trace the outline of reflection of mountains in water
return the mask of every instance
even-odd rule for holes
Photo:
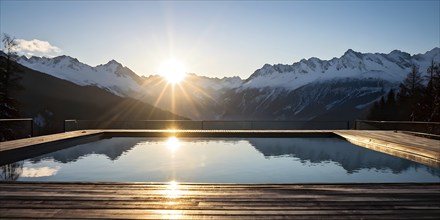
[[[341,139],[335,138],[249,138],[249,142],[266,157],[279,156],[297,157],[303,162],[309,161],[312,163],[321,163],[327,161],[333,161],[338,163],[349,173],[357,172],[361,169],[390,169],[395,173],[399,173],[406,170],[411,167],[419,168],[426,167],[429,173],[440,177],[440,169],[431,168],[411,161],[372,150],[357,146]]]
[[[432,168],[407,160],[354,145],[344,140],[336,138],[246,138],[252,146],[266,157],[286,156],[299,158],[303,162],[320,163],[328,161],[333,161],[338,163],[349,173],[356,172],[361,169],[390,169],[395,173],[399,173],[412,167],[416,168],[427,169],[428,172],[436,176],[440,176],[440,169]],[[129,151],[139,143],[145,141],[159,142],[164,140],[152,138],[128,138],[121,137],[117,138],[104,139],[79,145],[29,159],[33,162],[38,162],[45,159],[52,158],[56,161],[63,163],[67,163],[75,161],[82,157],[93,154],[100,154],[105,155],[111,160],[116,160],[125,152]],[[235,142],[241,139],[227,139],[205,138],[189,140],[188,141],[207,142],[216,141],[227,142]],[[185,139],[180,141],[186,141]]]
[[[73,162],[79,159],[88,155],[95,154],[99,154],[107,156],[111,160],[116,160],[125,152],[129,151],[139,143],[146,141],[156,143],[162,142],[167,139],[161,138],[144,138],[122,137],[118,137],[116,138],[104,139],[100,139],[96,141],[90,142],[83,142],[83,144],[72,144],[70,147],[50,153],[39,156],[36,156],[30,159],[30,161],[35,163],[45,159],[53,159],[58,162],[65,163]],[[179,142],[191,142],[195,141],[200,142],[230,142],[237,142],[243,139],[230,139],[202,138],[193,139],[179,138]]]
[[[135,138],[125,138],[121,137],[117,138],[103,139],[96,141],[79,145],[54,152],[50,153],[30,159],[30,161],[34,162],[38,162],[48,158],[52,158],[56,161],[63,163],[73,162],[77,160],[82,157],[93,154],[100,154],[105,155],[111,160],[115,160],[119,158],[123,153],[128,151],[141,141],[143,139]]]

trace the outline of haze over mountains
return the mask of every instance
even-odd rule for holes
[[[257,70],[246,79],[242,79],[238,77],[210,78],[193,74],[189,74],[184,81],[174,87],[170,86],[160,76],[154,75],[147,77],[141,77],[128,68],[113,60],[106,64],[93,67],[67,56],[61,56],[53,58],[27,57],[19,57],[17,62],[27,67],[82,86],[88,85],[99,87],[119,96],[134,98],[149,103],[158,107],[195,120],[303,120],[307,121],[338,120],[351,120],[362,117],[373,102],[377,100],[392,88],[396,88],[409,72],[412,65],[418,65],[422,74],[426,76],[426,70],[432,60],[440,63],[440,48],[435,48],[423,54],[411,55],[401,51],[395,50],[388,54],[376,53],[360,53],[350,49],[340,57],[329,60],[321,60],[317,58],[303,59],[292,64],[265,65]]]
[[[166,111],[164,111],[144,102],[128,97],[121,97],[92,85],[87,85],[81,86],[72,82],[55,77],[45,73],[30,69],[21,65],[16,64],[14,68],[20,78],[20,85],[24,88],[13,93],[13,97],[19,100],[19,107],[23,118],[29,117],[34,119],[34,134],[38,135],[51,133],[62,132],[64,128],[64,120],[69,119],[98,120],[104,121],[115,120],[119,120],[174,119],[186,119]],[[5,62],[4,58],[0,55],[0,62]]]

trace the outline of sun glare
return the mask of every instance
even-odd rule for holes
[[[177,138],[173,136],[174,137],[169,137],[167,141],[166,145],[169,150],[173,152],[175,151],[179,148],[181,144]]]
[[[160,65],[159,70],[159,74],[169,82],[169,83],[174,84],[181,82],[184,78],[186,74],[186,71],[184,65],[180,62],[176,60],[172,59],[170,60],[165,61]]]

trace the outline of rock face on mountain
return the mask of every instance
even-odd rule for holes
[[[68,80],[80,85],[94,85],[109,91],[120,96],[129,96],[155,105],[159,107],[196,120],[217,120],[221,119],[262,120],[349,120],[361,117],[368,109],[372,103],[378,99],[392,88],[396,88],[409,72],[412,65],[418,65],[422,74],[426,74],[426,70],[432,60],[440,63],[440,48],[435,48],[423,54],[411,55],[407,53],[395,50],[388,54],[376,53],[362,53],[351,50],[347,50],[341,57],[328,60],[321,60],[317,58],[303,59],[290,65],[280,64],[272,65],[266,64],[244,80],[238,77],[222,78],[211,78],[189,74],[182,83],[173,87],[169,85],[159,76],[140,77],[127,68],[114,61],[94,67],[83,64],[73,58],[64,56],[52,58],[29,58],[21,57],[18,62],[28,67],[41,71],[62,79]]]

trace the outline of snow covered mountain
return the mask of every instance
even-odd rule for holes
[[[160,77],[154,76],[148,77],[144,83],[147,93],[144,97],[147,101],[165,109],[174,111],[189,118],[203,120],[223,119],[240,120],[302,120],[310,121],[317,120],[321,121],[334,120],[351,120],[362,117],[373,102],[377,100],[392,88],[397,89],[399,84],[410,71],[413,64],[419,66],[422,74],[426,74],[426,70],[432,60],[440,63],[440,48],[435,48],[423,54],[413,55],[396,50],[388,54],[374,53],[361,53],[349,50],[340,57],[329,60],[321,60],[317,58],[304,59],[290,65],[279,64],[275,65],[266,64],[262,68],[255,71],[248,79],[230,78],[219,79],[203,77],[195,75],[188,76],[182,84],[175,88],[174,97],[171,89],[160,83]]]
[[[142,82],[142,78],[128,68],[123,66],[115,60],[111,60],[106,64],[93,67],[83,63],[74,58],[67,56],[59,56],[54,58],[38,57],[32,56],[34,57],[29,58],[22,56],[17,59],[18,63],[31,69],[46,73],[55,77],[69,81],[82,86],[87,85],[93,85],[111,92],[120,96],[129,96],[140,91],[140,85]]]
[[[170,86],[159,76],[140,77],[126,67],[113,60],[103,65],[92,67],[68,56],[61,56],[50,59],[34,57],[30,58],[20,57],[18,62],[27,67],[82,85],[94,85],[112,92],[120,96],[129,96],[155,105],[159,107],[196,120],[232,119],[249,120],[347,120],[361,117],[371,104],[385,94],[392,88],[397,88],[400,83],[410,71],[412,65],[419,66],[421,73],[426,75],[426,70],[432,60],[440,63],[440,48],[435,48],[423,54],[411,55],[401,51],[395,50],[388,54],[378,53],[361,53],[349,49],[341,57],[328,60],[322,60],[317,58],[303,59],[290,65],[286,64],[266,65],[256,71],[248,78],[243,80],[238,77],[212,78],[189,74],[182,83],[174,88]]]
[[[426,76],[426,70],[433,60],[438,63],[440,62],[440,48],[435,48],[423,54],[413,55],[396,50],[388,54],[372,53],[360,53],[349,49],[343,56],[329,60],[321,60],[317,58],[304,59],[291,65],[280,64],[274,65],[265,64],[262,68],[257,70],[239,87],[234,89],[223,96],[225,101],[222,106],[226,106],[228,110],[221,118],[243,119],[298,120],[350,120],[361,117],[373,102],[377,100],[392,88],[397,88],[399,84],[410,71],[413,64],[419,66],[421,73]]]
[[[275,65],[266,64],[262,68],[255,71],[246,81],[242,87],[243,89],[252,88],[262,88],[266,87],[279,88],[283,88],[290,91],[312,82],[317,81],[323,81],[331,79],[340,78],[372,79],[370,78],[380,79],[392,82],[399,82],[403,80],[406,75],[401,73],[409,71],[412,65],[418,65],[423,71],[430,64],[432,59],[436,60],[440,60],[440,48],[435,48],[427,53],[412,56],[407,53],[395,50],[389,54],[371,53],[360,53],[349,49],[343,56],[326,61],[316,58],[304,59],[299,62],[288,65],[279,64]]]

